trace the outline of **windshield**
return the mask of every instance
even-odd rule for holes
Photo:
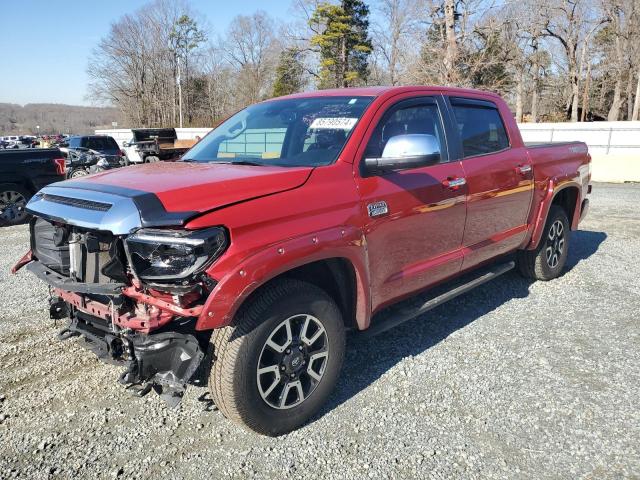
[[[327,165],[335,161],[345,144],[353,128],[373,97],[312,97],[277,100],[253,105],[234,115],[215,129],[184,155],[183,161],[289,166],[316,166]]]

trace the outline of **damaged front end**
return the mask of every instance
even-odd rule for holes
[[[186,388],[204,357],[204,346],[194,334],[188,333],[191,329],[188,321],[176,327],[181,327],[184,333],[176,330],[147,334],[124,330],[115,329],[109,321],[89,314],[79,309],[75,309],[70,315],[70,323],[58,334],[61,341],[76,336],[83,337],[85,346],[95,353],[98,358],[106,362],[126,367],[119,379],[120,383],[137,396],[144,396],[152,390],[156,391],[169,406],[176,406],[180,401]],[[66,302],[59,297],[53,296],[51,304],[52,317],[58,317],[60,312],[66,308]]]
[[[104,225],[58,218],[47,214],[48,203],[55,202],[63,208],[110,211],[113,205],[88,199],[67,198],[45,193],[27,208],[34,217],[30,222],[31,251],[19,261],[14,270],[24,266],[50,286],[50,316],[54,319],[69,318],[69,325],[59,333],[60,340],[81,335],[87,345],[101,360],[125,366],[120,382],[137,395],[143,396],[153,389],[171,406],[178,404],[188,383],[196,381],[193,377],[205,355],[209,333],[196,331],[195,323],[203,308],[204,301],[217,283],[203,272],[227,247],[227,232],[221,227],[190,231],[174,227],[158,229],[146,226],[141,214],[139,224],[128,225],[128,233],[103,229]]]

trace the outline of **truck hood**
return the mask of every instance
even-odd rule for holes
[[[228,205],[296,188],[305,183],[312,169],[311,167],[301,167],[253,166],[207,163],[167,162],[157,162],[108,171],[80,179],[64,182],[71,187],[76,185],[80,188],[87,183],[138,190],[155,194],[168,212],[191,211],[202,212],[216,209]]]
[[[245,201],[297,188],[305,183],[314,168],[306,167],[253,166],[209,163],[205,164],[177,162],[159,162],[111,170],[90,176],[49,185],[36,194],[27,205],[27,211],[34,215],[83,227],[110,231],[115,234],[126,234],[140,227],[183,225],[189,219],[202,213]]]

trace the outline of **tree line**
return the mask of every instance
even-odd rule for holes
[[[68,134],[92,134],[97,128],[112,128],[112,122],[122,124],[121,113],[114,108],[76,106],[60,104],[27,104],[23,106],[9,103],[0,103],[0,135],[7,135],[39,134],[46,135],[63,133]]]
[[[192,11],[188,3],[157,0],[115,21],[107,35],[98,43],[89,61],[90,97],[117,107],[132,126],[195,126],[212,125],[246,105],[275,96],[285,95],[305,90],[370,85],[434,84],[478,88],[498,92],[508,101],[518,121],[542,121],[639,120],[640,114],[640,0],[323,0],[293,0],[289,20],[275,19],[263,10],[236,16],[222,33],[206,28],[206,19]]]

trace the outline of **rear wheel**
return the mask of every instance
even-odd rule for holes
[[[215,331],[211,339],[214,359],[209,384],[215,403],[226,417],[258,433],[275,436],[289,432],[301,426],[320,409],[335,386],[343,360],[345,337],[341,314],[335,302],[322,290],[313,285],[296,280],[285,279],[266,287],[249,301],[237,314],[233,325]]]
[[[27,219],[27,213],[25,209],[27,203],[31,195],[21,186],[14,184],[0,184],[0,225],[14,225],[22,223]]]
[[[517,253],[517,265],[520,272],[525,277],[544,281],[556,278],[561,274],[566,262],[568,254],[570,229],[568,218],[564,209],[556,205],[552,205],[549,212],[543,235],[538,246],[535,250],[522,250]]]

